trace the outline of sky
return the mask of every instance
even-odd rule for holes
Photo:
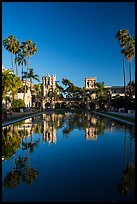
[[[12,34],[21,42],[28,40],[35,42],[38,50],[30,60],[29,66],[34,69],[34,72],[40,76],[40,80],[42,83],[42,75],[47,75],[48,73],[51,75],[56,74],[56,79],[59,83],[61,85],[62,78],[67,78],[75,85],[81,87],[85,86],[85,77],[96,77],[97,82],[103,82],[107,86],[119,86],[123,85],[123,70],[121,50],[119,43],[115,36],[116,33],[121,29],[128,29],[131,36],[135,35],[135,2],[2,2],[2,40]],[[7,69],[11,68],[11,62],[10,53],[2,46],[2,65]],[[126,83],[129,83],[129,63],[126,61]],[[135,80],[135,59],[132,60],[132,80]],[[21,77],[21,67],[19,67],[19,72]]]

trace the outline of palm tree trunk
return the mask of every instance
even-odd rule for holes
[[[123,64],[123,68],[124,82],[124,92],[126,96],[126,72],[125,65],[124,54],[122,54]]]
[[[129,65],[129,69],[130,81],[130,94],[132,90],[132,64],[130,60]]]
[[[11,60],[13,73],[14,73],[14,69],[13,60],[13,53],[11,51]]]
[[[28,55],[27,66],[27,73],[26,77],[25,86],[24,92],[23,101],[25,98],[26,86],[26,85],[28,77],[28,73],[29,67],[28,68],[29,61],[29,57]]]
[[[32,90],[32,78],[30,76],[30,93]]]
[[[12,96],[12,101],[14,105],[14,99],[15,95],[13,91]]]
[[[132,136],[130,136],[130,163],[132,163]]]
[[[18,77],[18,67],[16,62],[16,74]]]
[[[32,78],[30,76],[30,86],[31,98],[31,108],[32,106]]]
[[[23,80],[23,63],[22,65],[22,82]]]
[[[126,138],[126,128],[125,126],[124,135],[124,166],[126,169],[126,156],[127,150],[126,141],[127,143]]]
[[[12,156],[12,176],[14,173],[14,153]]]
[[[16,74],[18,77],[18,67],[17,62],[15,62],[16,68]],[[17,53],[15,56],[16,58]]]

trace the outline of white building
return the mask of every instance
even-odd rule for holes
[[[15,100],[16,99],[20,99],[24,100],[26,108],[27,107],[32,107],[32,95],[30,91],[30,82],[27,81],[26,85],[28,86],[28,89],[26,93],[25,92],[25,96],[24,98],[24,93],[17,93]],[[25,81],[23,81],[23,87],[25,85]]]

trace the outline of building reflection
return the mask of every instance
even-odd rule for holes
[[[16,125],[16,129],[17,129],[19,133],[22,132],[23,132],[25,133],[24,137],[27,133],[28,136],[30,136],[32,132],[31,133],[32,127],[32,118],[28,118],[30,119],[26,119],[23,124],[20,124]],[[26,133],[24,132],[24,131],[25,129]]]
[[[87,127],[85,129],[85,139],[88,140],[97,140],[98,129],[96,125],[97,123],[97,118],[93,116],[89,115],[87,115]]]
[[[97,128],[95,127],[90,127],[86,128],[85,132],[85,136],[86,140],[97,140]]]
[[[133,128],[130,129],[125,126],[111,120],[91,114],[72,114],[68,113],[63,115],[61,114],[49,113],[51,114],[43,114],[12,125],[7,126],[2,129],[2,160],[9,160],[9,158],[12,158],[12,162],[10,171],[7,174],[4,179],[4,183],[3,184],[5,188],[11,188],[15,187],[21,183],[21,182],[25,182],[31,185],[38,176],[38,171],[32,165],[30,154],[33,154],[34,149],[39,145],[40,139],[45,143],[51,144],[50,143],[57,144],[57,129],[61,128],[62,134],[69,136],[71,132],[75,129],[85,131],[85,139],[88,141],[97,141],[98,137],[103,135],[105,131],[113,132],[114,128],[119,129],[124,127],[123,154],[123,170],[121,178],[118,185],[117,184],[117,189],[120,194],[128,194],[134,189],[135,183],[135,174],[134,151],[134,137],[135,133]],[[20,151],[17,150],[20,148]]]
[[[47,142],[50,144],[51,143],[52,143],[56,144],[57,140],[56,133],[57,130],[60,125],[60,123],[62,116],[61,114],[57,114],[54,113],[50,114],[43,114],[42,119],[42,131],[43,137],[42,139],[44,143]]]

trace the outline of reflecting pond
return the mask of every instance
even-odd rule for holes
[[[84,114],[86,113],[76,114],[72,113],[58,114],[53,113],[51,114],[42,114],[8,126],[2,128],[2,201],[21,202],[25,202],[29,201],[34,202],[70,201],[97,202],[113,202],[117,201],[128,202],[135,202],[135,128],[125,125],[104,117],[93,114]]]

